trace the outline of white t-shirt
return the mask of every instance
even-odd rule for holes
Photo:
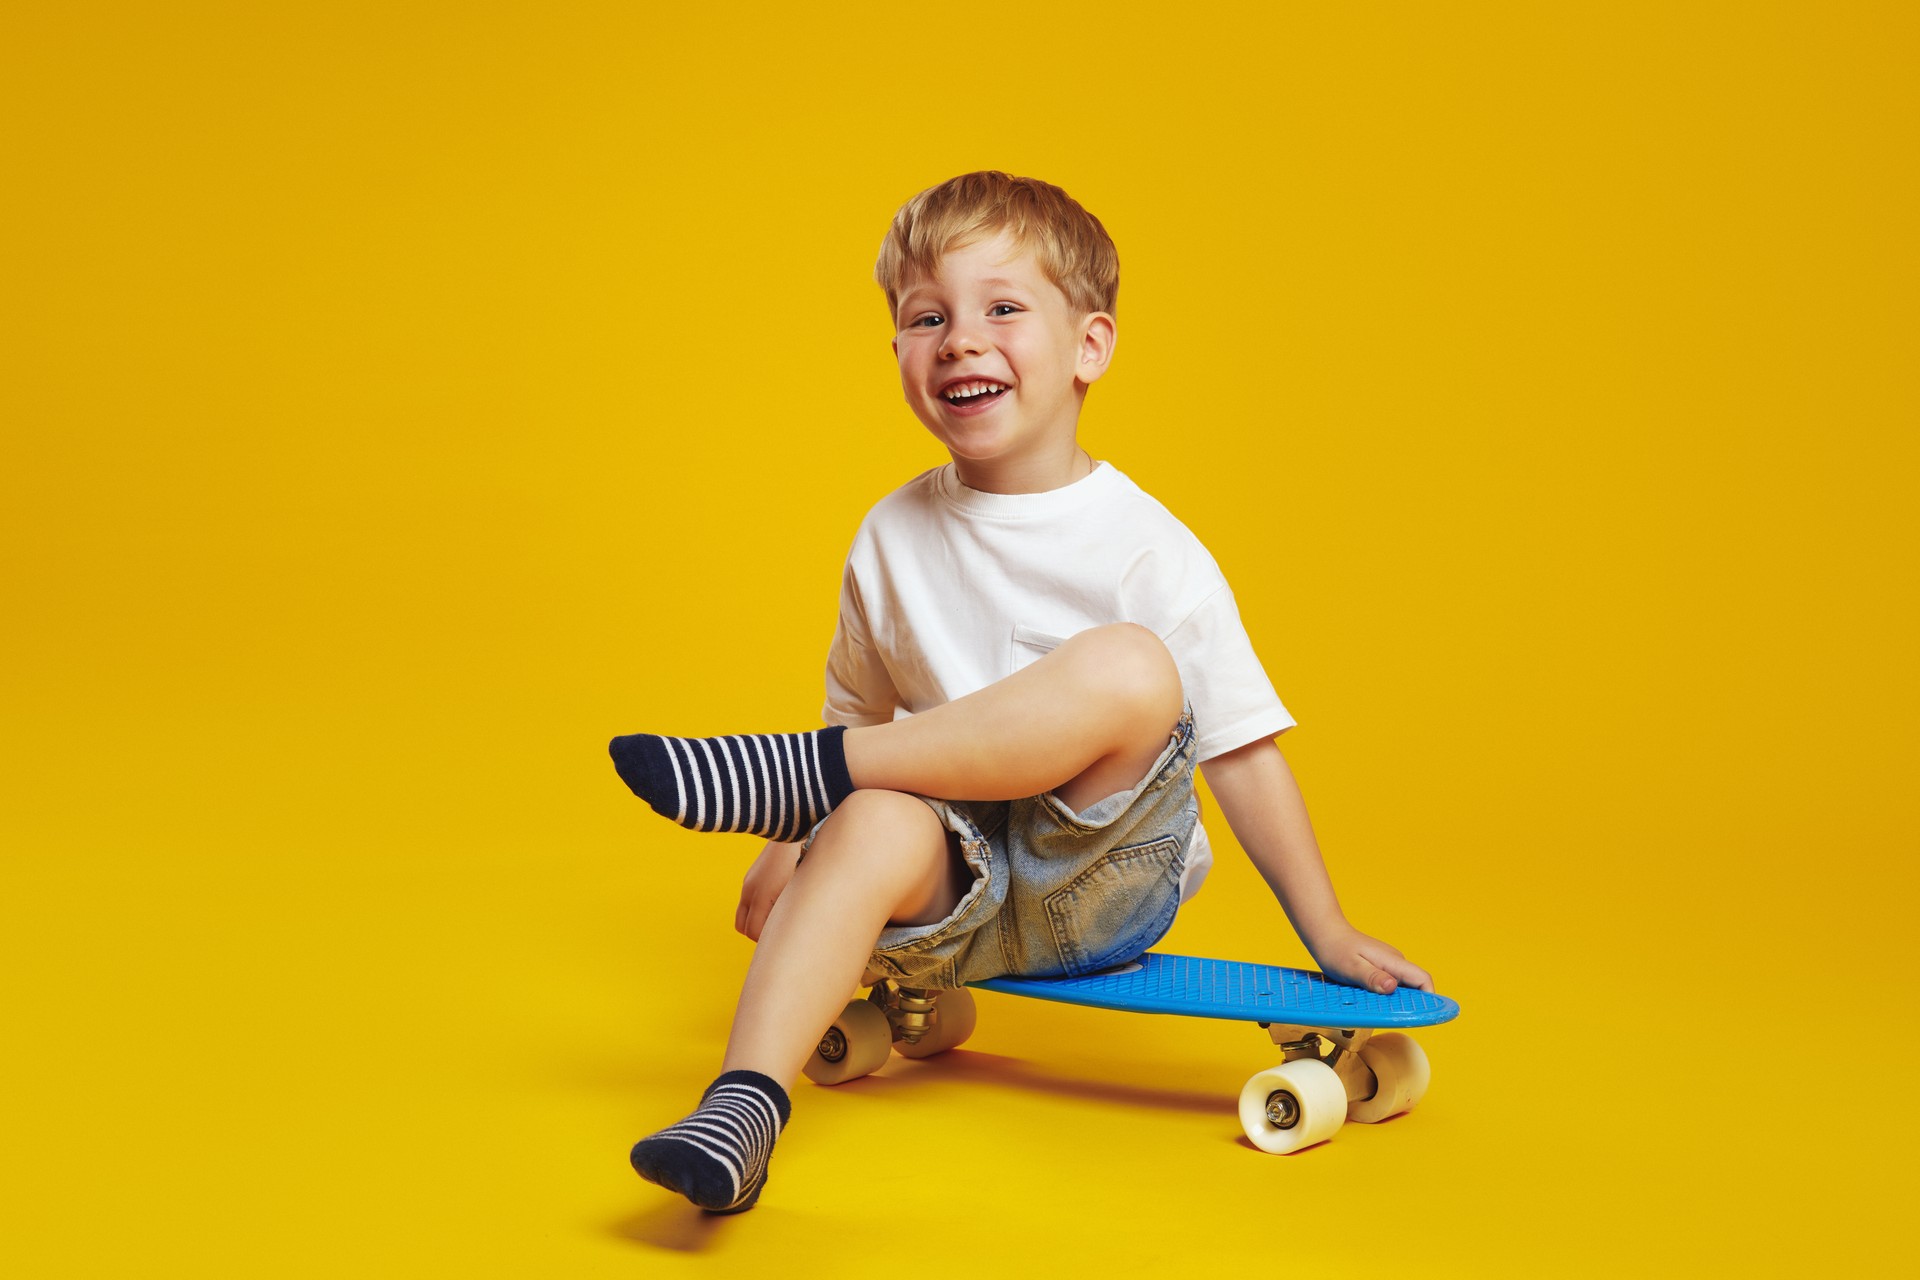
[[[876,503],[858,529],[845,567],[838,623],[826,665],[825,723],[864,727],[926,710],[1003,679],[1083,629],[1122,621],[1143,625],[1167,644],[1195,714],[1196,764],[1294,725],[1253,650],[1230,590],[1214,559],[1190,530],[1119,470],[1103,462],[1080,481],[1042,493],[994,494],[967,488],[949,464],[927,471]],[[1193,896],[1212,861],[1203,827],[1196,831],[1181,883],[1182,902]]]

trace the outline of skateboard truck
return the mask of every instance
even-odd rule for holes
[[[829,1027],[802,1071],[815,1083],[831,1085],[857,1079],[880,1067],[894,1051],[907,1058],[926,1058],[960,1045],[971,1035],[977,1020],[972,994],[965,988],[943,990],[903,987],[875,974],[875,980],[867,997],[851,1001]]]
[[[939,1016],[938,1002],[943,993],[926,989],[895,986],[891,981],[882,981],[872,986],[868,999],[885,1013],[890,1024],[894,1041],[915,1046],[935,1029]]]
[[[1283,1061],[1288,1062],[1304,1059],[1317,1059],[1333,1070],[1340,1081],[1350,1104],[1366,1103],[1378,1094],[1379,1080],[1359,1051],[1373,1033],[1370,1029],[1310,1029],[1296,1025],[1259,1023],[1275,1044],[1283,1050]]]

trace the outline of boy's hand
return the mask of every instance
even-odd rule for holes
[[[1324,973],[1337,981],[1385,995],[1391,994],[1402,982],[1430,994],[1435,989],[1430,975],[1404,957],[1398,949],[1343,923],[1308,942],[1309,950]]]
[[[801,842],[786,843],[769,841],[746,873],[734,923],[737,931],[757,942],[770,912],[794,874],[802,849]]]

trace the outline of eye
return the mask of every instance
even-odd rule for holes
[[[911,322],[909,327],[933,327],[944,322],[944,318],[937,314],[928,314],[917,318]]]
[[[1013,304],[1007,303],[996,304],[989,309],[989,315],[995,317],[1018,312],[1022,309]]]

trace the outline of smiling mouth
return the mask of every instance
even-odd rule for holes
[[[941,398],[953,405],[983,404],[998,398],[1011,388],[1007,384],[983,380],[958,384],[940,392]]]

